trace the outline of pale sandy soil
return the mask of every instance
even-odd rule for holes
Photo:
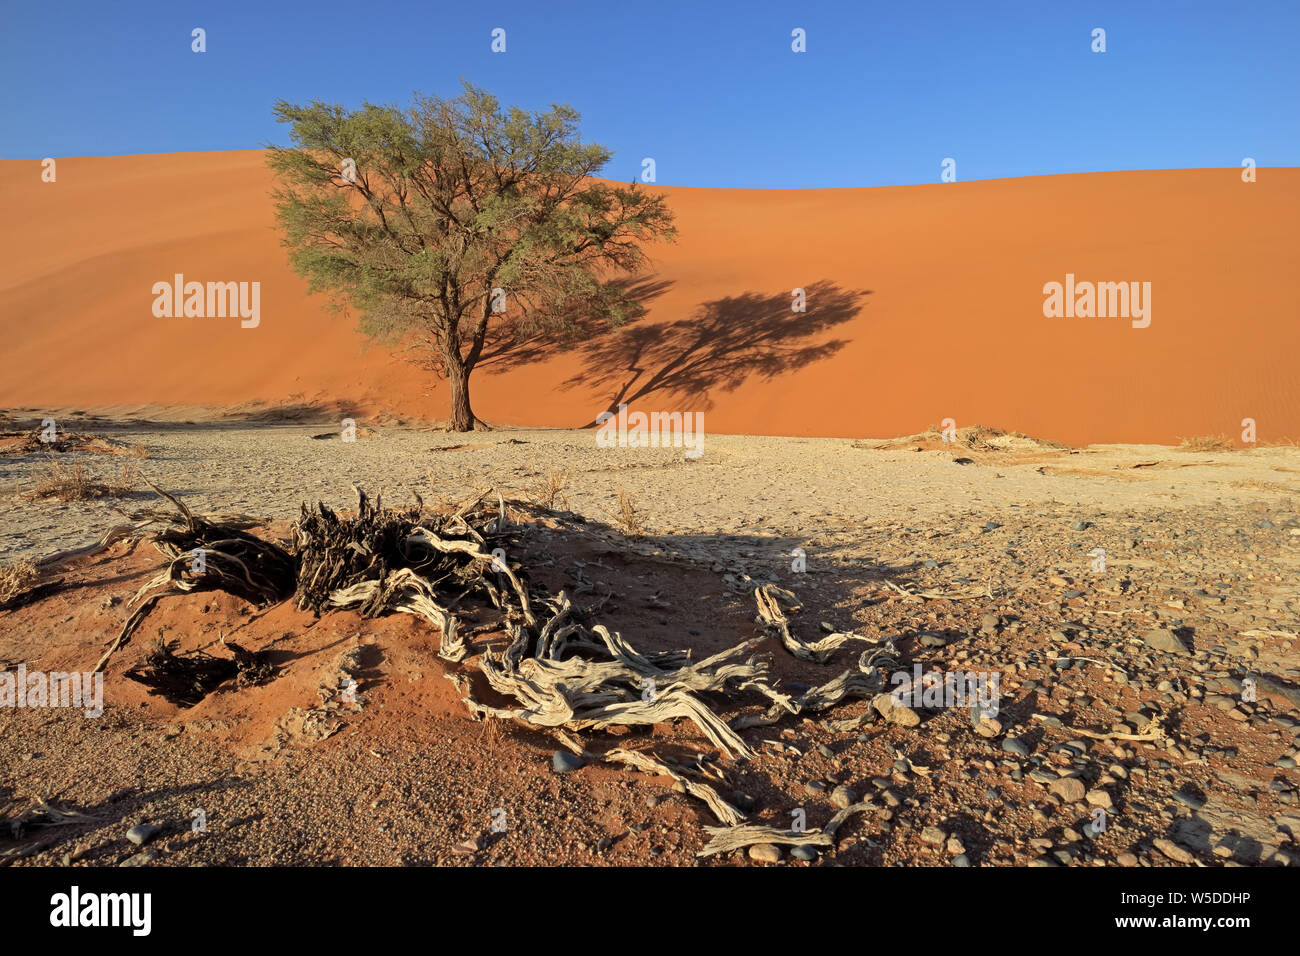
[[[912,523],[964,526],[1016,512],[1055,513],[1064,523],[1098,514],[1143,516],[1197,506],[1244,505],[1300,493],[1300,450],[1284,447],[1211,453],[1183,452],[1160,446],[1098,446],[1077,450],[1043,450],[1020,459],[993,456],[959,467],[952,459],[965,453],[923,453],[855,447],[854,440],[706,435],[704,455],[689,461],[681,448],[598,448],[594,431],[507,429],[463,435],[380,427],[348,444],[331,425],[251,426],[220,424],[103,427],[70,419],[65,427],[102,433],[149,449],[146,460],[91,455],[82,460],[108,478],[126,461],[154,482],[211,512],[242,512],[275,519],[293,518],[303,500],[344,507],[354,504],[353,483],[400,506],[415,492],[431,503],[463,499],[493,486],[512,496],[533,496],[555,471],[563,483],[555,504],[606,522],[616,518],[619,489],[629,492],[651,535],[763,534],[806,543],[828,533],[893,528]],[[145,489],[125,500],[30,505],[12,497],[41,468],[41,456],[0,457],[0,486],[10,493],[0,531],[0,548],[16,557],[75,546],[113,520],[114,508],[138,506],[154,497]]]
[[[850,440],[708,436],[702,458],[687,462],[680,449],[597,449],[592,431],[504,430],[465,436],[379,427],[350,444],[328,437],[329,426],[85,426],[150,450],[131,464],[200,511],[243,511],[266,517],[280,536],[304,499],[349,508],[353,483],[405,505],[416,492],[432,507],[500,487],[526,528],[518,560],[549,590],[568,589],[640,649],[691,647],[699,658],[755,635],[753,583],[776,580],[806,603],[793,626],[810,638],[822,622],[896,640],[908,666],[995,671],[1003,677],[1002,730],[986,740],[962,709],[924,709],[919,728],[869,720],[866,702],[742,733],[761,756],[750,762],[723,760],[724,789],[753,799],[752,821],[786,828],[798,808],[814,828],[826,824],[837,785],[873,806],[843,827],[819,864],[1127,865],[1300,863],[1297,735],[1300,730],[1300,450],[1285,447],[1205,454],[1144,445],[997,453],[857,447]],[[283,605],[253,620],[231,595],[197,594],[164,600],[107,669],[105,717],[93,721],[61,710],[0,711],[0,812],[14,815],[41,797],[94,817],[73,826],[34,828],[0,847],[25,863],[119,864],[138,852],[123,837],[132,823],[163,823],[154,863],[480,863],[693,864],[714,820],[699,802],[671,790],[671,780],[595,764],[560,776],[549,765],[556,743],[542,730],[471,722],[445,673],[476,670],[436,659],[437,633],[404,614],[372,621],[341,613],[320,620]],[[0,667],[88,668],[122,625],[130,596],[157,571],[159,556],[145,543],[130,553],[120,547],[47,576],[65,580],[58,594],[0,615]],[[283,674],[265,687],[214,692],[192,708],[176,707],[121,676],[161,635],[217,654],[218,636],[236,630],[245,647],[283,652]],[[0,538],[6,561],[82,544],[152,496],[66,505],[23,499],[41,456],[0,456]],[[366,660],[364,707],[343,714],[341,731],[321,742],[286,739],[275,727],[295,707],[314,707],[341,654],[356,647]],[[688,723],[582,736],[589,751],[643,744],[693,752],[713,750]],[[854,656],[843,650],[826,666],[799,661],[768,640],[774,671],[786,683],[822,684]],[[1157,744],[1090,739],[1080,731],[1132,733],[1154,715],[1168,735]],[[469,857],[454,856],[455,843],[488,832],[493,809],[506,808],[510,826]],[[617,522],[619,490],[631,496],[646,529],[629,539]],[[1158,628],[1177,635],[1188,655],[1150,648],[1143,636]],[[535,507],[549,469],[566,475],[550,509]],[[1096,805],[1109,806],[1106,830],[1095,839],[1082,833]],[[724,718],[755,711],[761,702],[717,701]],[[185,835],[193,808],[206,810],[208,833]],[[1048,784],[1074,774],[1088,800]],[[109,474],[122,456],[79,456]],[[932,599],[907,598],[890,586],[941,592]],[[1242,700],[1244,679],[1259,679],[1258,700]],[[1091,570],[1094,548],[1106,550],[1105,572]],[[807,571],[792,568],[794,548],[806,553]],[[836,721],[861,717],[861,727],[836,730]],[[752,862],[728,853],[707,864]]]

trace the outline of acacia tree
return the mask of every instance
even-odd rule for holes
[[[432,371],[448,379],[451,403],[449,429],[463,431],[481,426],[470,404],[469,376],[483,356],[490,328],[508,338],[579,328],[578,317],[600,317],[618,325],[641,310],[619,279],[644,264],[643,242],[675,238],[672,215],[663,199],[633,185],[619,186],[592,179],[612,156],[603,146],[580,142],[577,110],[561,104],[534,114],[515,107],[504,111],[495,97],[467,83],[455,100],[416,94],[409,109],[365,103],[355,111],[317,101],[301,107],[281,100],[274,108],[278,121],[290,124],[294,148],[271,146],[268,161],[278,180],[272,196],[294,270],[309,281],[309,291],[326,293],[334,310],[357,310],[362,331],[372,337],[416,346]]]

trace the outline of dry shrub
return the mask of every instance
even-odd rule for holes
[[[140,472],[136,466],[125,463],[121,465],[115,482],[105,483],[81,463],[65,464],[51,458],[36,476],[31,490],[23,496],[28,500],[53,498],[65,502],[125,496],[135,489],[141,482]]]
[[[123,496],[135,490],[144,481],[138,466],[126,463],[122,463],[119,468],[116,484],[110,486],[115,496]]]
[[[31,589],[38,579],[39,575],[33,563],[28,560],[22,560],[0,567],[0,603],[7,601]]]
[[[124,453],[131,458],[140,459],[149,459],[150,453],[146,445],[137,443],[129,446]]]
[[[567,470],[559,470],[550,466],[545,476],[538,474],[534,476],[534,483],[532,491],[532,497],[547,508],[554,508],[558,496],[567,487],[572,474]]]
[[[626,534],[632,537],[640,536],[644,529],[644,525],[641,514],[636,510],[632,497],[621,487],[618,492],[619,510],[619,520]]]
[[[28,499],[55,498],[63,502],[103,497],[108,494],[108,487],[96,481],[91,473],[81,462],[67,465],[55,460],[49,460],[35,477],[35,484],[31,491],[24,496]]]
[[[1230,440],[1224,435],[1216,436],[1199,436],[1187,438],[1182,438],[1177,450],[1193,452],[1216,452],[1233,451],[1233,446]]]
[[[480,745],[490,752],[498,749],[514,736],[509,733],[510,725],[506,720],[486,720],[481,723],[482,729],[480,733]]]

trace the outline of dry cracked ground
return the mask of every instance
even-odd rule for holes
[[[1300,651],[1297,647],[1300,450],[1186,451],[1151,445],[1062,449],[1031,442],[955,444],[712,436],[696,461],[673,448],[597,448],[592,431],[502,430],[465,436],[375,425],[346,443],[326,426],[77,422],[64,425],[112,442],[55,451],[0,444],[0,544],[7,564],[86,544],[128,512],[157,501],[147,488],[113,488],[122,461],[201,512],[242,512],[266,518],[262,533],[282,540],[302,501],[352,507],[354,484],[404,506],[416,493],[433,509],[500,488],[521,528],[519,560],[534,584],[565,592],[642,651],[689,647],[696,660],[764,633],[755,620],[754,586],[774,581],[803,602],[790,626],[808,641],[830,629],[895,642],[904,672],[998,675],[998,712],[979,721],[965,703],[926,698],[906,710],[855,699],[823,714],[740,731],[756,758],[726,759],[688,722],[575,734],[587,759],[555,762],[564,747],[546,728],[472,719],[447,675],[477,670],[438,659],[438,633],[409,614],[368,620],[346,611],[316,619],[286,603],[259,614],[231,595],[208,592],[164,599],[106,668],[103,717],[63,708],[0,708],[0,861],[16,865],[519,865],[1295,865],[1300,863]],[[130,613],[130,599],[163,563],[149,543],[113,548],[42,572],[46,595],[0,613],[0,671],[90,670]],[[124,676],[160,639],[220,656],[223,637],[272,655],[278,674],[260,687],[218,686],[192,705],[170,702]],[[718,821],[674,779],[600,761],[612,746],[650,750],[698,773],[753,822],[789,832],[790,842],[699,856]],[[826,682],[857,660],[852,641],[823,664],[796,659],[772,636],[762,646],[779,686],[794,693]],[[113,494],[70,502],[35,494],[55,462],[85,465]],[[764,699],[708,699],[725,720],[762,712]],[[828,839],[801,841],[796,829],[815,835],[847,804],[861,805]],[[355,701],[338,688],[354,677]]]

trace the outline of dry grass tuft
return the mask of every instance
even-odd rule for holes
[[[553,509],[560,494],[567,486],[571,478],[571,473],[567,470],[550,467],[545,476],[538,474],[534,476],[535,481],[532,490],[532,497],[541,504],[548,508]],[[561,499],[563,506],[567,508],[567,500]]]
[[[498,749],[514,736],[509,732],[511,728],[509,722],[502,720],[483,720],[480,735],[480,745],[490,752]]]
[[[619,510],[619,520],[626,534],[631,537],[636,537],[642,534],[645,526],[640,512],[636,510],[632,499],[625,489],[620,488],[618,492]]]
[[[5,602],[32,588],[38,579],[39,575],[33,563],[27,559],[0,567],[0,603]]]
[[[66,464],[51,458],[37,475],[32,489],[22,496],[27,500],[47,499],[52,498],[65,502],[125,496],[138,487],[142,480],[138,467],[125,463],[121,465],[115,482],[107,483],[99,480],[96,475],[80,463]]]
[[[1187,438],[1182,438],[1177,450],[1193,452],[1217,452],[1232,451],[1234,447],[1229,439],[1223,435],[1216,436],[1199,436]]]

